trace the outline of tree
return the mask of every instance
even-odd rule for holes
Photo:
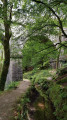
[[[62,42],[62,40],[60,43],[60,37],[63,37],[62,36],[63,33],[63,36],[67,38],[67,35],[64,28],[67,24],[65,23],[67,22],[66,17],[67,16],[66,12],[67,8],[66,3],[67,3],[66,1],[50,0],[52,1],[45,0],[39,1],[41,0],[32,0],[28,2],[27,0],[26,1],[24,9],[24,11],[26,7],[26,11],[28,14],[28,18],[29,18],[31,19],[27,22],[26,26],[27,25],[26,27],[28,31],[28,32],[30,39],[32,35],[33,39],[39,35],[43,36],[47,35],[49,38],[49,35],[55,35],[59,36],[59,40],[58,43],[55,44],[56,47],[58,45],[57,49],[59,50],[57,57],[57,69],[58,67],[59,59],[61,51],[61,47],[63,47],[63,45],[66,49],[67,45],[67,44]],[[61,33],[62,31],[61,36],[59,34],[59,29],[60,29]],[[48,47],[51,49],[51,46]],[[40,40],[42,39],[41,37]]]
[[[9,0],[11,1],[7,0],[2,0],[0,3],[0,18],[2,21],[3,26],[4,24],[4,33],[2,37],[1,38],[2,43],[4,48],[4,62],[1,76],[0,85],[0,90],[4,90],[5,83],[7,75],[10,62],[10,47],[9,42],[12,34],[11,29],[11,24],[13,23],[12,20],[12,15],[15,15],[17,13],[19,6],[19,2],[21,1],[17,0]],[[13,12],[12,10],[13,8]]]
[[[36,67],[42,69],[44,69],[46,65],[46,69],[48,67],[50,60],[51,59],[52,59],[56,58],[56,54],[57,54],[56,48],[50,40],[45,36],[39,36],[41,35],[37,36],[34,36],[29,39],[26,43],[22,51],[23,57],[22,64],[23,62],[23,68],[24,70],[28,70],[29,67],[36,68]]]
[[[2,72],[1,77],[0,86],[0,90],[4,90],[4,86],[7,75],[8,70],[10,61],[10,54],[9,41],[11,37],[10,28],[12,16],[12,9],[13,5],[10,5],[9,10],[9,19],[8,16],[8,1],[6,0],[1,1],[3,2],[2,11],[3,9],[2,13],[3,11],[2,18],[3,16],[3,21],[4,25],[5,33],[3,40],[4,52],[4,54],[5,58]]]
[[[56,0],[53,2],[51,1],[48,2],[48,0],[45,0],[45,2],[42,1],[38,1],[38,0],[31,0],[39,4],[41,4],[44,5],[46,8],[49,9],[53,15],[54,16],[57,18],[59,25],[56,26],[60,28],[63,34],[67,38],[67,35],[66,32],[64,31],[64,28],[63,28],[63,22],[62,22],[62,18],[60,18],[60,15],[57,14],[61,12],[63,16],[64,15],[65,20],[66,19],[67,14],[66,15],[63,13],[64,12],[64,8],[66,8],[67,11],[67,8],[66,7],[67,7],[67,6],[65,6],[65,2],[67,4],[67,2],[66,1],[63,1],[62,2],[60,1],[60,7],[59,7],[59,11],[57,10],[57,11],[54,10],[58,9],[57,7],[57,5],[55,5],[55,7],[54,7],[54,4],[56,4],[56,2],[59,2]],[[63,7],[63,10],[61,9],[60,8]],[[52,9],[55,8],[55,9]],[[63,3],[61,4],[61,3]],[[62,4],[64,4],[62,5]]]

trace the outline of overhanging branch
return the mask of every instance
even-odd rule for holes
[[[41,1],[35,0],[31,0],[39,4],[45,5],[57,18],[59,22],[60,27],[59,25],[59,27],[61,30],[64,36],[67,38],[67,34],[65,32],[63,28],[62,22],[60,18],[56,13],[48,4]]]

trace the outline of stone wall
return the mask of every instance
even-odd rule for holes
[[[6,85],[7,85],[14,81],[21,81],[23,79],[23,75],[21,74],[23,74],[22,69],[22,59],[11,59],[10,62],[10,64],[7,76]]]

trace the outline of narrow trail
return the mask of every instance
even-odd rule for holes
[[[24,80],[20,82],[20,84],[17,89],[9,91],[1,95],[0,96],[0,120],[13,120],[11,119],[13,115],[13,111],[14,105],[15,105],[17,100],[21,97],[22,94],[24,94],[30,85],[30,81],[29,81],[25,79]]]

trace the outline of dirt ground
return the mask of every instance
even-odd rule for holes
[[[30,85],[30,81],[29,81],[25,79],[26,80],[21,81],[20,84],[17,89],[6,92],[4,94],[0,95],[0,120],[12,120],[13,112],[14,105],[15,105],[17,100],[23,95],[21,94],[24,94]]]

